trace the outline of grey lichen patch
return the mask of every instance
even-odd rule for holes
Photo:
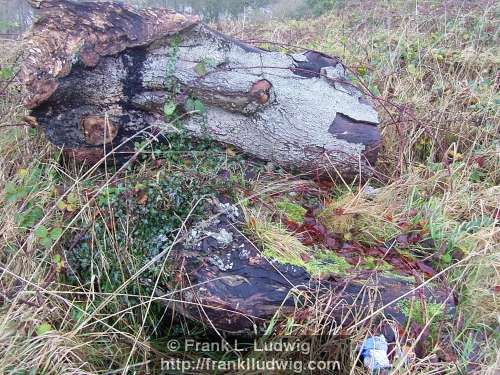
[[[243,243],[239,245],[237,249],[239,253],[238,254],[240,260],[246,260],[250,258],[251,254],[251,252],[249,248],[244,245],[246,244]]]
[[[229,203],[223,203],[219,201],[216,201],[215,204],[220,213],[228,216],[230,220],[235,221],[237,221],[240,217],[240,213],[239,209],[236,205]]]
[[[295,167],[302,170],[316,169],[323,153],[329,154],[324,163],[337,165],[340,172],[348,169],[353,160],[359,160],[366,144],[359,136],[354,139],[328,132],[337,115],[347,116],[355,122],[377,124],[379,120],[376,110],[362,98],[361,92],[350,84],[344,66],[337,60],[320,55],[321,64],[316,77],[301,77],[292,71],[297,63],[306,64],[312,56],[307,54],[290,56],[281,53],[261,51],[247,51],[236,44],[224,42],[203,25],[199,25],[184,34],[174,77],[180,85],[192,88],[205,103],[206,115],[202,118],[194,116],[187,121],[186,128],[195,134],[208,134],[220,141],[234,145],[246,152],[285,167]],[[145,62],[144,87],[153,88],[163,84],[161,80],[166,62],[164,54],[160,53],[149,56]],[[193,73],[194,66],[204,59],[215,61],[220,66],[201,77]],[[256,101],[249,92],[256,82],[268,82],[272,88],[269,93],[260,92]],[[357,135],[357,123],[348,132]],[[370,130],[370,140],[378,129],[374,127]],[[363,172],[365,158],[361,157],[361,168]],[[329,67],[324,65],[325,61],[335,65]]]
[[[227,246],[233,242],[233,235],[224,228],[223,228],[218,232],[206,232],[206,235],[215,239],[218,243],[219,244],[224,247]]]
[[[212,264],[216,266],[220,271],[227,271],[232,269],[234,265],[233,261],[231,259],[231,253],[226,253],[224,257],[221,258],[219,255],[213,254],[208,257],[208,261]]]

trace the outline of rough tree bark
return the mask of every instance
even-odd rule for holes
[[[146,129],[153,133],[159,130],[173,131],[166,123],[163,112],[165,102],[173,100],[188,112],[187,98],[196,98],[204,104],[205,112],[201,115],[186,115],[185,128],[195,137],[210,137],[217,141],[233,145],[246,153],[301,172],[340,173],[346,178],[370,176],[380,142],[377,113],[372,105],[350,81],[346,69],[338,59],[312,51],[291,55],[257,49],[214,31],[200,22],[196,16],[183,15],[164,9],[137,10],[118,3],[75,3],[65,0],[47,0],[41,2],[38,18],[27,38],[28,54],[21,71],[21,77],[26,89],[26,103],[52,143],[66,147],[75,157],[95,162],[103,156],[103,144],[107,150],[120,145],[119,152],[130,152],[134,141],[126,141]]]

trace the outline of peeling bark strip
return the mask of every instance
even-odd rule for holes
[[[66,0],[47,0],[42,3],[39,18],[28,37],[30,46],[21,74],[27,93],[26,105],[44,129],[50,141],[71,150],[76,155],[92,155],[92,160],[102,155],[103,140],[109,147],[124,143],[119,152],[131,151],[133,142],[125,142],[143,129],[167,128],[163,113],[164,102],[172,96],[173,84],[176,88],[178,108],[183,108],[188,98],[193,97],[202,101],[206,111],[203,116],[193,115],[186,120],[186,129],[194,137],[209,137],[220,142],[230,144],[251,155],[302,172],[329,173],[334,176],[338,170],[345,178],[369,176],[376,160],[380,137],[377,112],[357,88],[350,83],[346,70],[338,59],[314,52],[290,55],[256,49],[217,32],[200,23],[197,17],[181,15],[166,9],[136,10],[119,3],[76,3]],[[90,118],[106,118],[112,129],[97,128],[97,135],[91,134],[82,125]],[[173,57],[173,35],[180,39]],[[173,61],[175,66],[167,72]]]

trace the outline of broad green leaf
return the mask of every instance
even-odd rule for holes
[[[13,77],[14,75],[14,69],[11,67],[8,67],[4,68],[0,68],[0,80],[7,80]]]
[[[199,100],[195,100],[194,103],[194,109],[200,113],[204,113],[205,111],[205,107],[203,103]]]

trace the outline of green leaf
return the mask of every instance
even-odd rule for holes
[[[164,114],[166,117],[170,117],[174,114],[177,107],[177,105],[175,102],[171,101],[167,102],[166,102],[163,109],[164,109]]]
[[[42,209],[39,207],[33,207],[35,208],[30,208],[28,209],[24,212],[16,214],[16,218],[15,216],[16,221],[20,227],[22,227],[26,228],[31,227],[36,223],[42,218],[44,214]]]
[[[59,239],[62,234],[63,230],[61,229],[63,228],[58,227],[54,228],[50,231],[50,235],[49,235],[51,239],[55,241]]]
[[[211,58],[208,57],[203,59],[195,65],[194,69],[196,73],[200,76],[204,76],[208,73],[209,69],[211,69],[217,66],[217,62],[215,59]]]
[[[199,114],[205,113],[205,107],[203,103],[200,100],[196,99],[188,98],[185,105],[187,111],[190,112],[196,112],[201,113]]]
[[[7,67],[5,68],[1,68],[0,71],[0,80],[7,80],[13,77],[14,75],[14,69],[11,67]]]
[[[34,233],[37,238],[43,239],[48,237],[48,229],[44,226],[39,226],[35,229]]]
[[[7,183],[4,189],[4,191],[5,199],[9,202],[15,202],[18,200],[19,194],[19,190],[17,186],[15,184],[11,183]]]
[[[443,254],[442,258],[441,259],[443,263],[447,264],[451,264],[452,260],[452,258],[451,254],[446,253],[448,254]]]
[[[54,329],[49,323],[45,322],[43,322],[37,326],[35,330],[37,335],[40,336],[52,331],[54,331]]]
[[[357,73],[361,76],[365,76],[367,72],[367,68],[363,66],[359,66],[357,69]]]
[[[200,113],[204,113],[205,111],[205,107],[203,103],[199,100],[195,100],[194,103],[194,109]]]
[[[52,246],[53,242],[53,241],[50,237],[46,237],[42,239],[40,240],[42,241],[40,241],[42,245],[46,248],[50,248]]]
[[[407,71],[412,75],[416,75],[417,71],[416,66],[413,64],[409,64],[407,67]]]
[[[76,321],[78,324],[84,317],[84,313],[82,310],[80,306],[76,305],[77,307],[75,307],[74,306],[71,310],[71,315],[72,319]],[[80,308],[81,309],[77,308],[78,307],[80,307]]]
[[[204,62],[202,61],[198,63],[197,63],[194,68],[195,72],[200,76],[205,76],[208,72]]]

